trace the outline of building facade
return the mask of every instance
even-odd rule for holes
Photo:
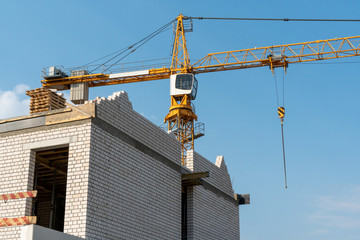
[[[185,167],[181,165],[181,147],[174,135],[167,133],[135,111],[125,92],[117,92],[107,98],[98,98],[79,106],[39,113],[12,119],[0,120],[0,175],[3,181],[0,187],[0,194],[14,193],[37,190],[37,197],[11,200],[0,202],[0,218],[16,218],[24,216],[37,216],[37,225],[86,239],[239,239],[239,195],[234,193],[223,156],[218,157],[214,164],[197,153],[190,150]],[[0,226],[0,239],[16,240],[21,238],[22,226]]]

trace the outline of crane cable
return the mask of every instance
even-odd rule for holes
[[[360,19],[315,19],[299,18],[301,19],[293,18],[234,18],[216,17],[188,17],[192,19],[203,20],[228,20],[247,21],[283,21],[287,22],[289,21],[293,21],[314,22],[360,22]]]
[[[74,69],[78,69],[86,67],[90,67],[90,65],[96,62],[116,54],[115,56],[106,61],[102,64],[100,64],[88,73],[92,73],[96,70],[125,53],[130,50],[132,50],[128,53],[113,64],[112,64],[103,71],[104,72],[108,70],[122,60],[132,53],[148,41],[160,33],[168,29],[169,26],[177,20],[175,18],[168,23],[163,26],[144,38],[137,42],[129,46],[116,51],[105,56],[90,62]],[[187,19],[210,20],[238,20],[249,21],[253,20],[258,21],[292,21],[321,22],[359,22],[360,19],[303,19],[281,18],[230,18],[208,17],[192,17],[190,16],[185,18]],[[138,46],[134,48],[137,44]]]
[[[162,32],[169,29],[169,28],[176,19],[174,19],[158,29],[153,32],[147,36],[143,38],[137,42],[125,48],[119,50],[113,53],[109,54],[104,57],[103,57],[91,62],[90,64],[102,59],[103,59],[116,53],[118,53],[117,54],[98,66],[89,72],[91,73],[101,67],[99,66],[104,66],[108,63],[120,56],[120,55],[125,54],[125,55],[105,69],[102,71],[104,72],[108,70],[115,65],[132,53],[136,51],[137,49],[156,36]]]
[[[112,67],[118,63],[123,59],[135,51],[147,42],[162,32],[168,29],[168,27],[172,25],[172,23],[176,20],[173,20],[171,21],[162,27],[152,33],[138,42],[131,46],[132,47],[136,46],[134,45],[138,45],[138,46],[131,50],[131,51],[121,58],[104,70],[105,71],[109,70]],[[115,58],[115,57],[111,59],[111,60]]]
[[[276,94],[277,105],[278,115],[280,119],[281,123],[282,142],[283,158],[284,171],[285,185],[286,190],[287,188],[287,183],[286,166],[285,149],[284,132],[283,125],[285,114],[285,68],[283,71],[283,75],[282,98],[283,96],[282,102],[282,106],[280,106],[279,101],[278,85],[276,76],[275,72],[273,72]]]

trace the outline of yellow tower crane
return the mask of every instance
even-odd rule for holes
[[[66,90],[76,88],[81,88],[86,89],[90,87],[139,82],[164,79],[170,78],[170,86],[171,104],[169,112],[164,121],[168,123],[168,131],[174,133],[181,144],[182,148],[182,164],[186,164],[186,155],[188,150],[194,149],[194,141],[196,137],[194,133],[194,121],[197,121],[197,116],[194,111],[191,101],[196,98],[197,86],[196,74],[241,69],[260,67],[269,67],[272,71],[278,67],[282,67],[286,70],[288,64],[358,56],[360,55],[360,36],[347,37],[298,43],[230,51],[211,53],[194,63],[190,64],[189,56],[186,45],[184,21],[191,19],[180,14],[176,19],[175,37],[172,54],[172,62],[170,67],[154,68],[140,71],[108,74],[103,73],[89,74],[85,71],[77,71],[69,76],[54,67],[50,67],[49,71],[45,74],[42,83],[43,87],[48,88],[54,88],[60,90]]]

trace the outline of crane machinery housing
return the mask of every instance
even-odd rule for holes
[[[286,69],[289,64],[324,60],[358,56],[360,55],[360,36],[338,38],[272,46],[246,49],[211,53],[192,64],[190,62],[185,33],[192,30],[192,28],[187,28],[185,21],[189,21],[200,18],[187,17],[180,14],[176,19],[171,22],[175,24],[175,37],[172,52],[172,58],[171,65],[158,68],[154,68],[131,72],[109,73],[102,72],[98,73],[90,73],[85,70],[79,70],[73,71],[69,74],[56,67],[50,67],[45,73],[41,82],[44,88],[51,88],[59,90],[70,90],[71,94],[71,100],[75,103],[82,103],[87,100],[89,87],[94,87],[119,84],[140,82],[164,79],[170,79],[170,91],[171,105],[168,113],[164,120],[168,126],[168,133],[173,132],[181,144],[182,150],[181,160],[183,165],[185,164],[187,151],[194,149],[194,140],[203,134],[195,134],[195,122],[197,119],[192,102],[196,97],[198,85],[195,74],[261,67],[269,67],[273,72],[275,68],[281,67]]]

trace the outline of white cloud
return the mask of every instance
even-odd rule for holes
[[[319,229],[317,230],[316,230],[312,232],[309,233],[311,234],[318,235],[322,235],[330,233],[329,232],[329,230],[327,229]]]
[[[353,194],[349,196],[350,195],[344,196],[318,196],[316,197],[317,203],[314,205],[325,211],[337,212],[348,213],[356,214],[356,213],[360,214],[360,194],[353,192]]]
[[[319,212],[316,213],[311,215],[310,218],[314,221],[328,227],[332,227],[344,229],[358,229],[360,225],[360,220],[358,217],[354,216],[348,216],[332,214],[327,214]]]
[[[25,95],[25,91],[29,89],[30,87],[24,84],[20,84],[15,86],[13,90],[9,90],[5,91],[0,90],[0,119],[8,118],[28,114],[29,110],[29,106],[30,98]]]
[[[329,195],[323,196],[317,195],[313,196],[313,200],[312,206],[315,207],[315,211],[308,215],[310,221],[323,228],[340,229],[349,229],[358,230],[360,226],[360,187],[350,187],[344,192],[340,193],[336,195]]]
[[[27,85],[23,84],[18,84],[20,85],[16,85],[14,88],[14,93],[18,95],[26,94],[25,93],[27,89],[28,90],[31,88]]]

